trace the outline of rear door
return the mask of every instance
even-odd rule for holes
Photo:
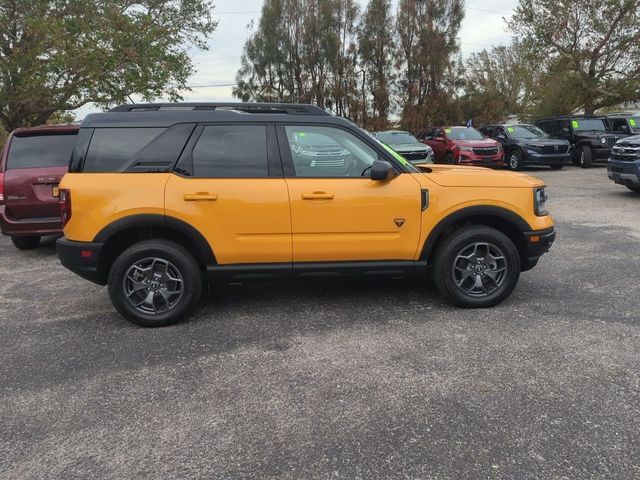
[[[34,133],[16,134],[11,137],[5,162],[5,202],[8,215],[15,219],[36,218],[41,219],[59,217],[59,209],[57,201],[57,187],[63,175],[68,171],[70,158],[77,136],[77,129],[54,133]]]
[[[208,241],[219,264],[233,264],[284,263],[291,264],[292,254],[291,219],[287,186],[283,177],[274,125],[245,123],[200,125],[185,148],[175,173],[168,180],[165,191],[165,214],[183,221],[197,229]]]

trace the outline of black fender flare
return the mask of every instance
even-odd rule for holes
[[[444,218],[432,229],[424,243],[419,259],[424,262],[428,260],[437,242],[446,231],[451,227],[456,224],[469,220],[481,218],[493,218],[503,222],[507,222],[515,227],[523,234],[524,239],[524,233],[532,230],[529,224],[520,216],[512,211],[502,207],[492,206],[470,206],[458,210],[450,214]]]
[[[174,217],[158,214],[136,214],[119,219],[104,227],[94,238],[93,242],[103,244],[115,235],[128,229],[161,227],[170,229],[178,232],[188,238],[193,244],[197,251],[193,252],[197,257],[207,265],[217,263],[214,253],[210,245],[201,232],[191,225]]]

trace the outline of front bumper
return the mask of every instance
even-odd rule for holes
[[[504,157],[503,153],[493,156],[488,157],[480,156],[473,154],[469,155],[468,152],[461,152],[458,157],[458,164],[463,165],[479,166],[491,168],[501,168],[505,166]]]
[[[526,271],[532,269],[538,262],[541,256],[547,252],[548,252],[555,240],[556,234],[555,226],[544,230],[525,232],[525,238],[526,244],[525,251],[525,255],[522,259],[522,271]]]
[[[31,218],[17,219],[13,218],[8,214],[6,205],[0,205],[0,229],[4,235],[13,236],[35,236],[54,235],[62,232],[61,217]]]
[[[570,163],[570,153],[558,154],[546,154],[534,152],[529,151],[525,150],[524,164],[545,165],[566,165]]]
[[[622,185],[636,187],[640,187],[640,160],[630,161],[624,161],[609,159],[607,166],[608,173],[608,177],[616,183]]]
[[[593,155],[593,160],[607,160],[609,157],[612,150],[612,148],[610,147],[607,147],[603,148],[594,148],[592,149]]]
[[[106,285],[107,281],[106,270],[101,263],[101,252],[103,244],[99,243],[79,242],[68,240],[65,236],[56,241],[56,248],[58,257],[63,266],[67,268],[81,277],[100,285]]]

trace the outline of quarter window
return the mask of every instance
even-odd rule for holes
[[[268,177],[267,131],[265,126],[243,125],[221,125],[205,127],[192,152],[193,172],[193,177],[210,178],[255,178]]]
[[[378,158],[377,152],[360,139],[347,131],[337,128],[318,126],[285,126],[286,133],[290,149],[296,175],[302,177],[361,177]]]
[[[69,165],[73,148],[77,137],[76,133],[27,136],[13,136],[9,149],[7,164],[7,169],[33,168],[36,167],[63,167]]]
[[[84,164],[83,172],[117,172],[134,157],[137,153],[165,130],[164,128],[95,128]]]

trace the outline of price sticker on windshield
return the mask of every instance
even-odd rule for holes
[[[507,128],[508,132],[512,133],[516,130],[512,127],[509,127]]]
[[[636,120],[632,118],[629,119],[629,123],[632,127],[636,127],[637,125]]]
[[[572,122],[572,126],[574,129],[578,129],[579,128],[579,124],[578,121],[574,120]]]
[[[446,130],[445,128],[445,132],[449,134],[453,131],[449,128],[447,128]]]

